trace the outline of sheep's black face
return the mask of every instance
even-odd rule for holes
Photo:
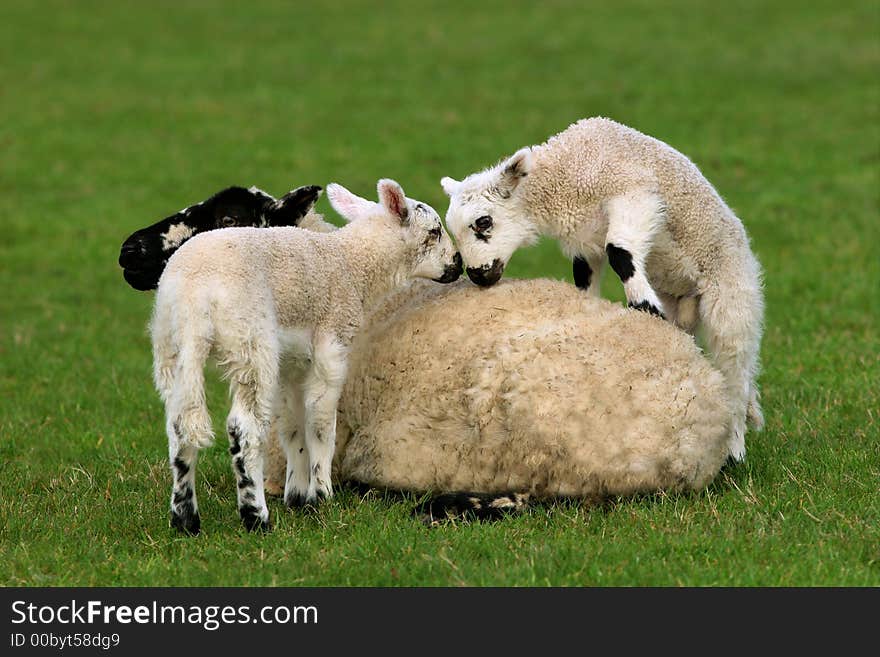
[[[294,190],[277,200],[268,194],[256,188],[230,187],[195,205],[189,207],[146,228],[137,231],[127,238],[121,247],[119,263],[124,270],[124,278],[134,288],[140,290],[155,289],[167,261],[180,246],[193,235],[216,229],[238,226],[263,227],[267,226],[296,225],[314,205],[323,189],[319,186],[306,186]]]

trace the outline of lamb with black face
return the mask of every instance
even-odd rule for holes
[[[294,189],[277,200],[270,195],[255,187],[246,188],[234,186],[224,189],[205,200],[182,210],[148,227],[139,230],[130,235],[122,245],[118,261],[123,270],[124,279],[135,289],[144,291],[155,289],[169,259],[180,246],[194,235],[211,230],[239,226],[263,227],[268,226],[296,226],[312,206],[323,189],[319,186],[311,185]]]

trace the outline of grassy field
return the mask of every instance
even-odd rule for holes
[[[19,585],[880,585],[880,213],[880,6],[877,2],[779,3],[618,3],[508,2],[365,3],[193,3],[5,2],[0,5],[0,458],[0,584]],[[694,160],[743,219],[766,273],[767,319],[761,380],[767,429],[749,436],[747,463],[724,471],[702,494],[642,497],[591,510],[570,504],[542,507],[498,523],[423,527],[408,515],[415,500],[346,491],[312,515],[288,514],[277,499],[271,503],[275,532],[249,536],[238,527],[228,455],[220,445],[203,455],[198,483],[204,533],[196,539],[178,538],[167,525],[169,482],[161,404],[150,383],[151,355],[145,328],[153,297],[128,288],[115,261],[126,235],[229,184],[255,184],[277,195],[299,184],[337,182],[370,195],[379,176],[399,179],[409,194],[446,211],[440,176],[461,176],[590,115],[607,115],[675,145]],[[571,279],[570,266],[551,242],[516,254],[508,274]],[[212,380],[211,408],[223,409],[224,390]],[[606,294],[621,299],[615,276],[605,276]]]

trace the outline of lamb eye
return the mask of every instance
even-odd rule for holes
[[[481,233],[486,231],[492,227],[493,221],[490,216],[482,216],[475,220],[474,224],[474,228],[476,231]]]
[[[224,216],[220,222],[223,227],[231,227],[236,225],[236,221],[234,217],[228,216]]]
[[[429,235],[439,241],[441,237],[441,230],[438,226],[437,228],[432,229],[429,231]]]

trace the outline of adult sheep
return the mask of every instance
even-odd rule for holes
[[[340,401],[334,467],[336,478],[383,488],[411,491],[461,492],[438,497],[433,512],[442,517],[445,505],[491,515],[497,510],[518,505],[529,496],[541,499],[568,497],[591,499],[644,492],[701,489],[713,479],[724,462],[731,414],[720,373],[705,360],[691,337],[657,318],[579,293],[576,288],[561,281],[511,280],[485,290],[465,283],[444,286],[418,282],[391,296],[374,312],[352,346],[348,378]],[[284,488],[284,460],[276,440],[270,438],[267,466],[267,492]]]

